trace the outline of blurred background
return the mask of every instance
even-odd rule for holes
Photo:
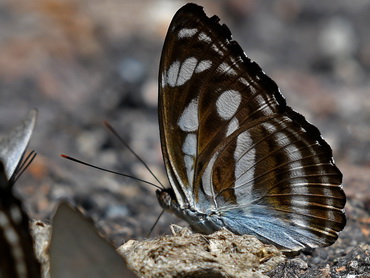
[[[66,200],[81,207],[97,224],[101,231],[118,245],[131,238],[145,237],[161,211],[155,196],[155,188],[126,178],[122,178],[62,159],[59,154],[67,154],[93,164],[148,180],[154,181],[143,166],[103,126],[104,119],[109,121],[145,162],[163,183],[167,184],[161,155],[157,114],[157,80],[160,55],[167,28],[173,16],[186,1],[156,0],[127,1],[123,0],[0,0],[0,133],[5,132],[20,121],[30,109],[37,108],[40,114],[29,147],[39,153],[33,164],[17,183],[16,189],[31,217],[48,221],[58,200]],[[226,1],[194,1],[204,7],[208,17],[216,14],[226,23],[247,55],[259,64],[268,75],[276,81],[290,105],[318,127],[333,149],[335,161],[344,175],[344,188],[351,201],[347,205],[348,218],[358,205],[366,212],[370,212],[370,31],[370,2],[364,0],[350,1],[342,0],[312,1],[290,0],[262,1],[252,0],[244,1],[230,0]],[[168,223],[180,223],[174,217],[164,215],[152,235],[168,233]]]

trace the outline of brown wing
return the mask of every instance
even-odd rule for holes
[[[216,16],[209,18],[205,15],[201,7],[190,4],[181,8],[174,17],[169,29],[163,49],[160,67],[159,88],[159,112],[162,148],[167,171],[180,203],[187,203],[193,205],[201,198],[200,180],[215,150],[236,127],[240,123],[254,120],[264,116],[272,115],[285,107],[285,100],[278,91],[275,83],[262,73],[258,65],[247,58],[237,43],[231,40],[231,34],[227,27],[218,25],[219,20]]]
[[[177,12],[169,28],[162,54],[159,81],[159,113],[162,148],[168,176],[179,203],[205,213],[216,212],[223,217],[225,226],[237,233],[251,233],[269,241],[291,248],[327,245],[335,241],[338,232],[342,230],[346,222],[344,214],[345,196],[341,187],[342,175],[333,162],[331,148],[322,138],[318,129],[306,121],[304,117],[288,107],[276,84],[253,62],[247,57],[236,42],[232,41],[230,32],[225,25],[220,25],[216,16],[208,18],[199,6],[188,4]],[[280,233],[271,232],[278,228]],[[294,238],[297,242],[288,244]]]

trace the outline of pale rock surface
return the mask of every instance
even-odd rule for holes
[[[167,235],[157,238],[142,241],[132,240],[129,241],[117,249],[118,253],[124,257],[127,262],[128,267],[133,270],[138,277],[260,277],[269,277],[264,274],[270,271],[283,262],[287,259],[276,247],[264,244],[252,236],[247,235],[241,236],[236,235],[226,230],[222,230],[210,235],[202,235],[197,233],[193,233],[188,229],[173,225],[170,227],[174,235]],[[31,225],[36,244],[35,243],[36,254],[42,265],[44,278],[49,277],[49,268],[48,247],[50,240],[51,226],[45,224],[39,221],[35,221]]]
[[[163,236],[158,238],[141,241],[130,240],[125,244],[118,248],[118,252],[125,258],[130,268],[135,270],[140,277],[269,277],[264,274],[270,271],[279,264],[284,262],[286,258],[276,247],[264,244],[252,236],[247,235],[239,236],[232,233],[226,230],[222,230],[209,235],[204,235],[196,233],[192,233],[189,229],[173,225],[172,224],[171,229],[174,235],[170,236]]]

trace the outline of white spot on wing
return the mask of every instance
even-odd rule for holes
[[[246,131],[238,135],[236,148],[234,154],[234,158],[236,162],[235,165],[235,180],[236,178],[235,187],[243,185],[252,180],[254,176],[254,168],[256,151],[252,146],[253,142],[248,131]],[[243,195],[248,193],[246,191]]]
[[[186,59],[181,66],[181,67],[177,81],[177,86],[180,86],[184,84],[191,78],[194,72],[194,70],[197,65],[198,61],[195,57],[191,57],[191,58]]]
[[[187,28],[184,28],[179,31],[178,36],[179,39],[184,38],[189,38],[195,35],[198,31],[196,28],[191,29]]]
[[[237,75],[237,72],[230,66],[228,65],[230,64],[225,63],[221,63],[217,69],[217,71],[221,74],[233,75]]]
[[[240,80],[240,82],[248,87],[250,86],[250,83],[244,78],[242,77],[238,79],[239,82]]]
[[[9,225],[9,228],[4,231],[4,234],[8,242],[12,244],[12,245],[19,244],[19,239],[17,234],[14,229],[12,229]]]
[[[282,133],[274,133],[277,131],[277,127],[274,123],[266,122],[262,124],[263,128],[267,130],[269,134],[274,134],[274,137],[276,137],[276,140],[275,140],[279,145],[279,142],[286,138],[286,137],[287,136]],[[282,124],[283,123],[279,123],[281,127]]]
[[[167,84],[166,85],[167,79],[167,74],[165,70],[163,73],[162,71],[161,78],[161,87],[164,88]]]
[[[223,55],[223,52],[219,49],[217,45],[214,44],[210,47],[218,54]]]
[[[182,150],[186,155],[195,156],[196,154],[197,141],[196,134],[190,133],[186,136],[182,149]]]
[[[3,229],[5,229],[6,226],[9,225],[8,219],[6,215],[7,214],[5,214],[0,211],[0,227]]]
[[[226,131],[226,136],[228,136],[234,132],[234,131],[238,129],[239,125],[239,122],[237,118],[233,118],[228,125],[227,132]]]
[[[206,34],[203,32],[202,31],[199,35],[199,40],[209,43],[212,41],[210,37]]]
[[[294,145],[292,144],[284,148],[284,152],[285,154],[292,162],[288,164],[288,166],[290,170],[299,169],[303,167],[303,165],[300,160],[302,159],[302,154],[300,150]],[[307,193],[309,192],[305,192],[303,193]]]
[[[237,160],[242,156],[244,156],[246,151],[251,147],[253,142],[248,131],[245,131],[238,135],[236,148],[234,154],[234,159]]]
[[[254,98],[256,102],[257,102],[259,106],[263,106],[262,107],[266,105],[266,102],[264,98],[260,95],[256,95],[256,97]]]
[[[188,184],[192,186],[193,185],[194,173],[194,166],[197,149],[197,139],[196,134],[192,133],[189,133],[186,137],[183,145],[182,148],[183,153],[185,154],[184,159],[185,167],[188,180]]]
[[[199,63],[195,69],[195,73],[199,73],[204,71],[211,67],[212,63],[210,60],[206,60],[199,62]]]
[[[194,169],[194,164],[195,158],[192,156],[186,155],[184,156],[184,160],[187,176],[189,185],[193,185]]]
[[[216,152],[209,161],[207,166],[202,176],[202,183],[204,191],[208,196],[215,196],[214,189],[213,191],[212,177],[212,173],[213,167],[217,158],[219,154],[219,152]]]
[[[169,68],[166,77],[166,81],[162,84],[167,84],[172,87],[174,87],[176,84],[180,67],[180,63],[179,61],[175,61]]]
[[[199,125],[198,120],[198,99],[193,99],[185,109],[178,122],[178,125],[181,129],[182,130],[186,132],[193,132],[197,130]]]
[[[241,96],[239,92],[234,90],[227,90],[220,95],[216,102],[217,111],[220,117],[224,120],[228,120],[232,118],[235,114],[241,102]]]

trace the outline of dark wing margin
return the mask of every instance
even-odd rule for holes
[[[218,16],[207,17],[202,8],[194,4],[188,4],[178,11],[171,22],[162,53],[159,76],[159,117],[162,149],[168,175],[179,203],[206,213],[217,211],[225,215],[225,226],[237,233],[249,233],[286,248],[299,249],[308,246],[314,247],[330,245],[334,242],[346,223],[344,211],[345,197],[342,187],[342,174],[334,163],[331,149],[316,127],[288,106],[276,83],[265,74],[258,65],[247,57],[237,42],[232,40],[230,30],[224,25],[220,25]]]
[[[170,181],[180,203],[194,205],[204,199],[206,189],[201,187],[203,175],[216,149],[234,127],[236,121],[250,121],[265,115],[276,113],[285,107],[285,99],[278,91],[276,84],[266,76],[262,72],[258,65],[247,58],[237,42],[232,40],[231,33],[226,25],[220,25],[218,16],[207,17],[202,8],[194,4],[187,4],[177,12],[172,21],[164,44],[159,71],[159,121],[163,156]],[[240,97],[240,103],[236,103],[240,108],[234,116],[230,117],[226,107],[226,114],[222,115],[223,109],[222,104],[217,106],[216,101],[235,97],[233,93]],[[275,93],[268,95],[259,93],[267,90]],[[255,82],[260,77],[264,78],[263,82]]]

